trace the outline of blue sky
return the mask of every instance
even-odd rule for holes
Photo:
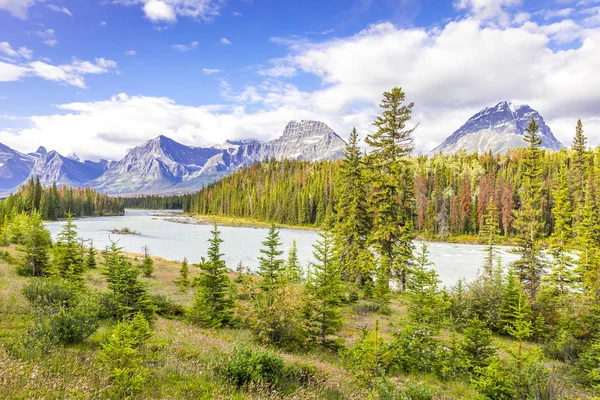
[[[87,158],[120,158],[128,148],[162,133],[190,145],[209,145],[231,138],[271,138],[280,134],[289,119],[321,119],[345,138],[353,125],[368,134],[382,91],[401,85],[416,104],[414,120],[420,124],[417,135],[417,151],[428,151],[461,125],[472,113],[506,99],[529,104],[544,116],[556,135],[568,145],[577,117],[582,119],[588,133],[600,128],[600,79],[597,75],[600,65],[600,0],[521,1],[517,0],[395,0],[297,1],[253,0],[0,0],[0,141],[21,151],[33,151],[39,144],[66,154],[74,151]]]

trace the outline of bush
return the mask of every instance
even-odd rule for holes
[[[176,303],[165,295],[157,294],[153,294],[150,296],[152,301],[156,307],[156,311],[158,315],[165,318],[172,319],[180,318],[185,316],[185,310],[183,306]]]
[[[25,337],[25,344],[29,344],[43,348],[47,348],[52,345],[65,345],[82,342],[97,330],[99,322],[98,315],[99,314],[98,305],[92,300],[82,300],[70,308],[60,305],[50,313],[38,312],[34,326],[28,331]]]
[[[282,357],[270,351],[258,348],[254,348],[249,346],[239,346],[234,349],[232,354],[220,369],[221,374],[238,387],[246,386],[252,383],[259,383],[266,384],[272,388],[281,392],[285,392],[295,388],[298,384],[303,385],[307,384],[312,381],[316,373],[316,367],[304,364],[296,364],[286,365]]]
[[[25,285],[23,289],[23,294],[32,306],[38,308],[70,307],[75,302],[76,292],[72,285],[65,280],[57,278],[31,278]]]
[[[399,333],[394,341],[391,345],[390,354],[391,360],[390,369],[404,373],[438,373],[441,368],[441,364],[443,345],[441,341],[433,338],[432,333],[425,328],[420,328],[413,326],[408,326]]]
[[[421,383],[417,384],[412,383],[408,383],[404,395],[402,396],[402,400],[433,400],[434,398],[433,393],[429,387]]]

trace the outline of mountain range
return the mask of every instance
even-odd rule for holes
[[[232,141],[210,147],[196,147],[184,145],[162,135],[132,149],[119,161],[83,161],[76,155],[63,156],[55,151],[48,152],[41,146],[35,153],[23,154],[0,144],[0,193],[7,194],[31,177],[39,177],[42,185],[51,185],[54,181],[59,185],[79,186],[92,185],[96,190],[114,195],[168,194],[194,191],[242,167],[270,159],[297,159],[311,161],[338,159],[342,157],[346,143],[322,121],[290,121],[279,138],[264,143],[256,140]]]
[[[473,116],[462,126],[437,147],[431,151],[430,155],[440,153],[453,154],[463,150],[469,153],[482,153],[490,150],[494,153],[503,153],[512,148],[526,146],[523,136],[532,118],[536,121],[538,127],[538,134],[542,140],[541,147],[557,151],[564,146],[556,139],[540,114],[528,105],[518,105],[508,101],[503,101],[492,107],[487,107]]]
[[[345,142],[322,121],[290,121],[279,138],[265,142],[254,140],[230,141],[210,147],[196,147],[184,145],[162,135],[132,149],[120,161],[96,161],[82,160],[76,155],[63,156],[55,151],[48,151],[42,146],[35,153],[23,154],[0,143],[0,194],[5,195],[16,190],[18,186],[31,177],[39,177],[43,185],[50,185],[55,181],[58,185],[81,186],[93,186],[96,190],[113,195],[170,194],[192,192],[236,170],[257,162],[273,159],[298,159],[312,161],[338,159],[343,156]],[[492,107],[487,107],[476,114],[429,154],[453,154],[459,151],[474,152],[505,152],[511,148],[525,146],[523,136],[532,117],[537,122],[543,148],[558,150],[563,147],[546,124],[540,114],[527,105],[517,105],[505,100]]]

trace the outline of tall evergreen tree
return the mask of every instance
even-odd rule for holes
[[[220,252],[220,246],[223,241],[220,237],[220,232],[215,224],[211,233],[211,238],[208,240],[210,245],[208,251],[206,260],[200,264],[201,272],[196,281],[197,293],[190,314],[190,319],[204,327],[211,328],[218,328],[229,325],[233,322],[233,299],[232,288],[225,261],[221,258],[224,256]]]
[[[486,252],[484,266],[484,273],[490,282],[493,278],[494,264],[496,260],[496,251],[495,247],[498,236],[500,232],[498,222],[498,210],[492,198],[490,198],[486,213],[483,219],[483,226],[479,233],[485,238],[486,244]]]
[[[344,157],[340,167],[340,172],[336,187],[336,217],[334,233],[336,248],[342,270],[342,276],[345,281],[357,282],[362,285],[367,280],[372,279],[370,270],[362,270],[359,260],[360,253],[365,249],[370,229],[370,221],[368,213],[368,206],[366,200],[366,187],[363,159],[359,145],[358,132],[353,128],[344,152]]]
[[[268,298],[270,293],[278,288],[282,284],[284,268],[284,260],[279,257],[284,253],[280,248],[282,244],[279,237],[279,232],[274,224],[273,224],[269,230],[266,239],[262,243],[264,247],[260,251],[263,255],[258,258],[259,260],[258,273],[263,279],[260,285],[262,290],[266,293]],[[271,305],[270,304],[269,300],[266,301]]]
[[[341,272],[339,266],[339,262],[334,252],[333,236],[328,230],[319,234],[319,238],[314,246],[313,256],[317,262],[311,264],[311,278],[307,284],[306,290],[311,299],[309,306],[310,309],[311,321],[316,329],[316,335],[321,345],[325,345],[328,343],[327,336],[337,332],[343,324],[342,316],[340,310],[344,293],[341,278]]]
[[[583,126],[581,120],[577,120],[576,131],[572,145],[573,155],[572,178],[573,196],[576,212],[583,206],[585,199],[584,190],[583,190],[586,178],[588,174],[588,166],[587,139],[583,132]],[[581,214],[576,213],[575,217],[578,222],[582,218]]]
[[[519,239],[516,251],[520,255],[520,259],[513,263],[517,271],[519,278],[527,291],[531,303],[534,304],[546,263],[541,248],[540,238],[544,228],[544,222],[542,216],[542,210],[540,206],[543,194],[541,155],[540,146],[542,142],[538,134],[538,126],[532,117],[523,139],[529,144],[523,157],[522,176],[522,184],[520,193],[521,207],[515,211],[516,218],[514,224]]]
[[[29,220],[24,233],[24,253],[19,272],[24,275],[37,276],[47,275],[49,266],[49,251],[52,244],[50,234],[43,224],[39,212],[33,211],[29,217]]]
[[[407,159],[414,147],[413,136],[414,128],[406,128],[412,113],[413,103],[405,104],[405,95],[401,88],[396,87],[389,92],[385,92],[381,105],[382,113],[373,124],[378,128],[376,132],[367,136],[365,141],[371,148],[371,153],[367,156],[368,176],[371,186],[369,202],[371,210],[375,216],[370,241],[381,257],[386,259],[399,282],[401,291],[406,283],[407,273],[412,257],[412,252],[414,201],[414,180],[412,168]]]
[[[73,221],[72,215],[68,213],[66,221],[61,232],[57,235],[57,240],[54,246],[54,254],[53,263],[55,270],[55,274],[61,277],[69,280],[75,283],[83,283],[84,261],[81,256],[80,244],[77,232],[77,226]]]

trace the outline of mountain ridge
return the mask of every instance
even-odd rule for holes
[[[516,104],[510,101],[503,101],[492,107],[486,107],[468,119],[463,125],[428,154],[432,155],[440,153],[453,154],[462,150],[469,152],[486,152],[490,150],[494,153],[503,153],[512,148],[526,146],[523,137],[532,116],[538,125],[538,133],[542,140],[542,147],[557,151],[564,146],[555,138],[551,130],[546,124],[543,118],[536,110],[525,104]]]

